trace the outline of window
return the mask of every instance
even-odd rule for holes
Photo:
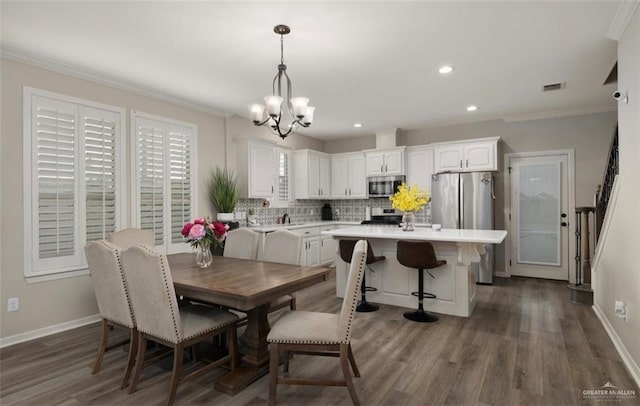
[[[88,242],[105,238],[121,226],[123,193],[120,159],[122,155],[122,134],[124,111],[118,108],[36,89],[25,87],[23,112],[24,128],[23,160],[24,164],[24,273],[26,277],[44,276],[68,272],[70,276],[86,272],[86,262],[84,256],[84,246]]]
[[[292,197],[291,188],[291,150],[280,147],[276,147],[276,166],[275,170],[276,176],[276,180],[275,184],[277,188],[274,194],[274,198],[270,202],[272,207],[288,207]]]
[[[183,225],[198,215],[193,204],[197,201],[196,187],[197,183],[196,174],[197,168],[196,153],[197,126],[139,112],[132,112],[132,154],[134,211],[132,221],[133,226],[154,231],[156,246],[168,253],[184,251],[188,249],[181,234]]]

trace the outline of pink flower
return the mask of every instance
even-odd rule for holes
[[[183,227],[181,233],[183,237],[187,237],[189,234],[191,227],[192,229],[193,224],[191,223],[186,223]]]
[[[196,240],[200,240],[202,238],[206,235],[206,231],[203,225],[201,224],[194,224],[190,229],[188,234],[189,238]]]
[[[226,237],[228,226],[225,225],[220,222],[216,222],[212,224],[212,228],[214,232],[214,234],[218,237],[222,237],[222,238]]]
[[[194,220],[194,224],[201,224],[201,225],[205,224],[205,218],[197,218],[195,219]]]

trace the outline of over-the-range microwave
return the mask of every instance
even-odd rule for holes
[[[367,178],[368,182],[368,187],[369,197],[388,197],[396,193],[401,184],[405,181],[405,175],[399,175],[397,176],[385,176],[371,177]]]

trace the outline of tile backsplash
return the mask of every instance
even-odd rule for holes
[[[334,213],[334,220],[338,211],[337,219],[343,221],[361,221],[365,219],[365,207],[378,208],[391,208],[391,202],[386,198],[373,198],[371,199],[337,200],[297,200],[292,204],[285,208],[272,208],[263,206],[264,199],[240,199],[236,207],[236,213],[241,212],[245,213],[245,218],[240,220],[241,227],[246,225],[246,213],[251,209],[253,209],[259,224],[276,224],[285,213],[289,215],[292,223],[321,221],[321,207],[326,203],[330,204]],[[431,223],[430,210],[428,204],[424,209],[416,213],[417,223]]]

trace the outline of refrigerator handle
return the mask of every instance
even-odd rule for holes
[[[458,228],[463,230],[464,226],[464,177],[460,175],[459,180],[459,223]]]

